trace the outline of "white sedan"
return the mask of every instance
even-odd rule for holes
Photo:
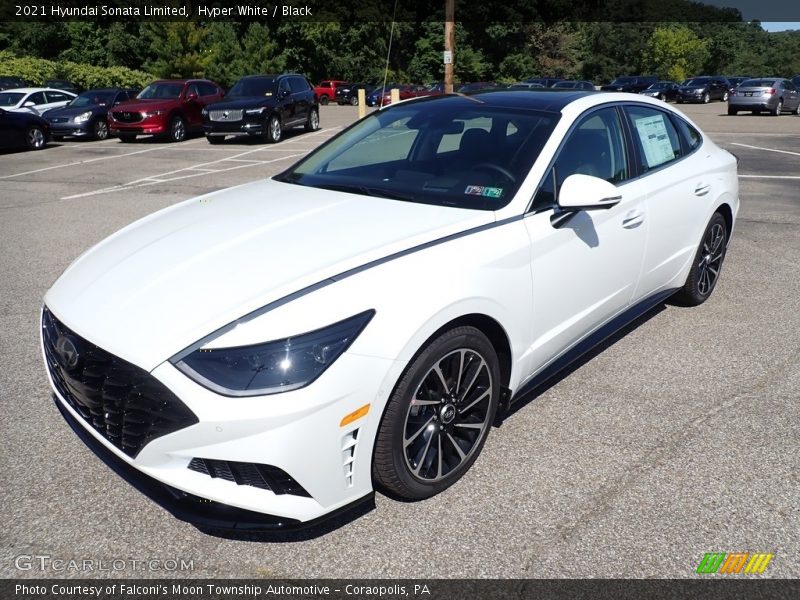
[[[659,101],[622,93],[496,91],[468,96],[451,95],[403,102],[365,117],[278,176],[183,202],[129,225],[79,257],[47,292],[42,319],[43,352],[58,408],[80,437],[123,476],[180,518],[208,528],[301,526],[372,497],[375,488],[412,501],[427,498],[455,483],[478,457],[499,407],[505,407],[613,331],[666,298],[690,306],[704,302],[716,286],[739,206],[736,158],[713,143],[682,113]]]
[[[41,116],[47,110],[64,107],[77,96],[73,93],[61,90],[46,88],[19,88],[0,91],[0,108],[14,112],[27,112]]]

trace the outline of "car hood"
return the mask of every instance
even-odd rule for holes
[[[208,105],[209,109],[219,110],[230,109],[242,109],[266,106],[275,106],[277,102],[276,97],[257,96],[232,99],[227,99]]]
[[[126,227],[83,254],[60,277],[46,295],[45,304],[64,323],[87,340],[148,371],[205,336],[255,310],[299,290],[365,264],[463,230],[493,222],[495,213],[420,204],[323,190],[266,180],[199,197],[160,211]]]
[[[181,99],[157,99],[149,100],[131,99],[114,106],[113,111],[118,112],[135,112],[161,110],[168,110],[182,105]]]
[[[55,117],[72,117],[89,111],[96,115],[99,112],[103,112],[106,110],[106,106],[94,105],[86,105],[88,106],[78,107],[67,106],[59,108],[51,109],[45,112],[43,116],[48,118]]]

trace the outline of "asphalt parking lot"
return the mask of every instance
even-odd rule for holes
[[[63,269],[82,251],[132,220],[189,197],[275,174],[355,119],[356,107],[322,106],[320,131],[290,133],[279,145],[239,142],[211,146],[201,136],[182,143],[63,142],[41,152],[0,153],[0,509],[0,577],[160,577],[175,572],[136,570],[129,561],[124,569],[89,573],[19,568],[18,556],[45,556],[66,560],[190,560],[193,568],[179,574],[194,577],[534,577],[692,577],[705,552],[770,552],[776,554],[763,577],[800,577],[800,310],[800,116],[725,116],[725,104],[681,106],[717,143],[739,156],[741,210],[721,280],[711,300],[695,310],[661,305],[524,404],[491,433],[481,458],[461,481],[441,495],[422,503],[402,503],[377,495],[375,509],[329,531],[247,542],[208,536],[168,515],[107,469],[73,434],[52,404],[38,345],[38,319],[43,295]]]

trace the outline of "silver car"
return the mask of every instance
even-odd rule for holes
[[[790,112],[800,115],[800,93],[792,81],[782,78],[759,78],[744,81],[733,91],[729,93],[728,104],[728,115],[736,115],[740,110],[751,111],[754,115],[766,110],[773,115],[777,116],[784,112]]]

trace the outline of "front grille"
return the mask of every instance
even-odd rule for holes
[[[69,118],[65,117],[49,117],[47,120],[51,123],[64,123],[69,121]]]
[[[222,122],[238,121],[242,120],[243,114],[243,110],[239,109],[230,109],[226,110],[210,110],[208,114],[211,121]]]
[[[118,111],[113,111],[113,116],[117,121],[125,123],[134,123],[139,122],[143,120],[143,116],[140,112]]]
[[[310,497],[310,495],[300,484],[284,471],[277,467],[270,465],[211,459],[193,458],[188,466],[189,469],[209,476],[213,478],[219,478],[236,483],[238,485],[247,485],[271,491],[277,495],[289,494],[299,496]]]
[[[157,438],[197,423],[199,419],[171,391],[146,371],[113,355],[84,339],[64,325],[45,307],[42,315],[43,343],[48,369],[58,392],[82,418],[115,446],[131,457],[135,457],[147,443]]]

